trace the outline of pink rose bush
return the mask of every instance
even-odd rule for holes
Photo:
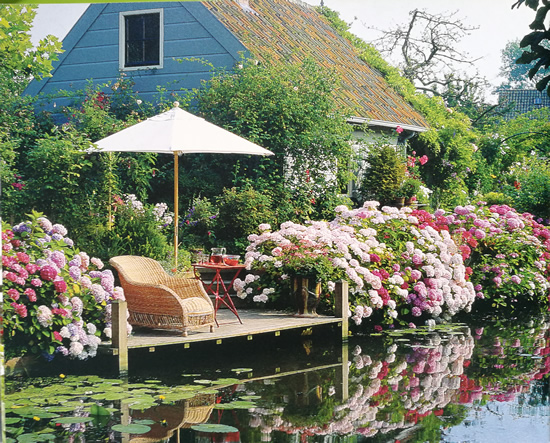
[[[61,225],[52,223],[46,218],[34,212],[28,221],[12,227],[2,226],[2,261],[4,284],[3,315],[3,336],[7,358],[29,354],[42,354],[48,361],[59,355],[83,360],[95,356],[102,336],[110,337],[111,313],[111,300],[124,299],[123,289],[114,286],[114,277],[111,270],[101,270],[103,263],[74,248],[72,240],[67,237],[67,230]],[[93,292],[94,285],[101,289]]]
[[[536,222],[530,214],[519,214],[508,206],[459,206],[451,214],[439,209],[434,213],[408,208],[379,207],[378,202],[366,202],[362,208],[351,210],[343,205],[335,208],[336,218],[330,222],[311,222],[303,225],[290,222],[283,223],[277,231],[267,225],[261,225],[260,233],[249,236],[250,243],[245,256],[245,264],[250,273],[234,283],[238,296],[265,303],[291,293],[291,276],[306,275],[322,284],[323,300],[330,306],[336,282],[343,279],[349,283],[350,293],[349,315],[357,326],[364,321],[389,325],[400,322],[414,328],[419,322],[448,320],[462,312],[470,312],[474,306],[509,307],[530,305],[547,307],[549,290],[550,229]]]

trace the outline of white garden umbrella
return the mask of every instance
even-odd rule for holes
[[[177,105],[172,109],[129,127],[96,142],[97,150],[104,152],[145,152],[174,154],[174,253],[175,265],[177,268],[178,228],[178,155],[193,153],[229,154],[262,155],[273,155],[272,152],[190,113],[179,108]]]

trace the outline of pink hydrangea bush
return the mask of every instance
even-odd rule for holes
[[[488,207],[481,201],[478,205],[458,206],[451,214],[440,210],[432,214],[421,214],[427,223],[433,224],[438,228],[445,225],[460,248],[465,261],[472,269],[471,281],[475,284],[477,298],[485,300],[477,305],[492,308],[542,307],[547,310],[549,304],[550,284],[550,229],[537,222],[531,214],[519,214],[516,210],[505,205],[495,205]]]
[[[361,209],[351,210],[344,206],[336,207],[337,217],[331,222],[312,222],[306,226],[288,222],[282,224],[280,230],[273,232],[265,226],[260,235],[252,235],[244,260],[248,270],[256,271],[234,282],[239,297],[252,296],[254,301],[264,302],[289,290],[288,282],[291,275],[303,273],[302,264],[310,261],[323,264],[314,275],[323,284],[323,293],[331,297],[337,280],[344,279],[348,281],[350,290],[350,316],[357,325],[367,318],[389,324],[400,318],[408,322],[411,318],[421,320],[443,317],[451,317],[461,311],[469,311],[475,298],[474,286],[468,281],[468,274],[460,251],[447,231],[439,231],[430,226],[421,226],[419,220],[411,214],[411,208],[398,209],[387,207],[377,210],[378,202],[367,202]]]
[[[110,337],[111,315],[111,302],[118,299],[124,300],[123,289],[115,286],[113,272],[105,269],[103,263],[74,248],[73,241],[67,237],[67,229],[59,224],[53,224],[39,213],[32,213],[30,220],[12,227],[2,226],[2,258],[4,294],[3,303],[3,335],[7,358],[29,354],[39,354],[50,360],[59,355],[83,360],[95,356],[102,336]]]
[[[530,214],[520,214],[508,206],[458,206],[452,214],[439,209],[434,213],[408,208],[379,207],[378,202],[366,202],[361,208],[351,210],[343,205],[336,208],[336,218],[331,222],[311,222],[305,225],[288,222],[282,224],[279,230],[271,230],[270,225],[260,225],[260,235],[251,235],[244,261],[250,273],[234,282],[237,293],[241,298],[251,297],[254,302],[269,302],[291,291],[290,283],[292,275],[307,275],[322,283],[323,299],[331,302],[336,280],[348,280],[350,291],[349,315],[358,326],[366,319],[373,323],[391,325],[397,321],[414,326],[419,323],[447,320],[462,312],[470,312],[474,305],[495,307],[536,306],[548,307],[550,284],[550,230],[534,220]]]

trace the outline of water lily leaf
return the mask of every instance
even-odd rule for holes
[[[202,384],[212,384],[213,382],[212,380],[204,379],[198,379],[193,381],[195,382],[193,383]]]
[[[218,424],[200,424],[191,426],[191,429],[201,432],[226,433],[239,432],[237,428],[228,425]]]
[[[54,441],[56,437],[55,436],[54,434],[48,433],[41,434],[37,433],[32,433],[34,434],[22,434],[17,437],[17,442],[27,443],[28,442],[41,442]]]
[[[143,411],[151,408],[156,405],[155,404],[154,402],[137,402],[129,405],[131,410],[136,410]]]
[[[17,417],[7,417],[4,422],[5,422],[6,426],[7,425],[18,423],[21,421],[21,418]]]
[[[6,434],[15,436],[23,432],[23,428],[21,427],[16,428],[14,427],[6,426],[5,428]]]
[[[200,391],[200,394],[217,394],[219,391],[217,389],[211,388],[209,389],[205,389]]]
[[[14,413],[20,416],[33,416],[43,411],[43,409],[41,408],[33,407],[27,406],[29,407],[24,407],[17,409],[12,409],[10,412]]]
[[[230,403],[222,403],[214,405],[214,409],[224,410],[228,410],[237,409]]]
[[[149,384],[159,384],[162,382],[159,380],[149,379],[151,380],[145,380],[144,383]]]
[[[246,395],[239,398],[242,400],[254,400],[261,399],[262,397],[258,395]]]
[[[84,423],[92,421],[94,419],[91,417],[60,417],[55,420],[55,423],[63,424],[67,424]]]
[[[185,377],[198,377],[202,375],[200,374],[183,374],[180,376]]]
[[[236,368],[231,370],[232,372],[241,373],[251,372],[254,370],[250,368]]]
[[[257,405],[253,402],[249,401],[244,401],[236,400],[229,403],[236,409],[247,409],[255,407]]]
[[[113,426],[112,425],[112,430],[117,431],[122,433],[137,434],[143,434],[148,432],[152,429],[149,426],[141,424],[130,424],[128,425],[118,424]]]
[[[70,406],[49,406],[45,409],[49,412],[56,412],[61,413],[66,412],[70,412],[74,411],[75,408]]]
[[[95,404],[93,404],[90,408],[90,413],[91,415],[102,416],[110,416],[111,414],[107,409],[99,405]]]
[[[129,393],[119,392],[111,392],[113,393],[108,393],[104,396],[104,400],[109,401],[121,400],[125,398],[127,398],[131,395]]]
[[[226,385],[224,384],[230,385],[237,384],[241,381],[239,379],[233,378],[222,378],[213,382],[213,384],[218,385]]]
[[[180,391],[184,391],[188,392],[191,391],[196,392],[202,390],[203,388],[202,386],[192,385],[184,385],[180,386],[171,388],[171,391],[177,390]]]
[[[191,392],[173,392],[169,394],[166,394],[165,398],[161,401],[166,402],[172,402],[182,400],[190,399],[194,397],[195,397],[195,393]]]
[[[148,419],[143,419],[141,420],[134,420],[133,423],[134,424],[148,425],[152,425],[156,423],[154,420]]]
[[[27,415],[25,417],[29,418],[35,417],[47,419],[50,418],[55,418],[59,417],[59,414],[51,412],[50,412],[41,411],[36,413]]]

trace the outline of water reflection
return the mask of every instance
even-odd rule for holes
[[[470,326],[455,325],[433,330],[397,331],[374,337],[356,337],[345,347],[324,347],[316,339],[304,341],[301,354],[305,361],[300,368],[295,368],[299,352],[287,352],[277,356],[277,366],[270,372],[257,357],[248,361],[240,353],[241,366],[219,367],[219,361],[212,367],[192,365],[196,375],[182,377],[180,366],[170,378],[163,372],[162,383],[138,383],[89,379],[43,388],[37,393],[28,389],[7,396],[7,422],[12,424],[7,435],[16,438],[14,427],[29,435],[37,431],[54,434],[62,441],[182,441],[195,443],[224,441],[261,442],[436,441],[495,441],[495,435],[502,434],[498,441],[546,441],[550,431],[549,419],[550,323],[544,319],[528,321],[481,321]],[[89,417],[89,421],[56,424],[59,419],[46,414]],[[48,388],[64,394],[57,407],[50,401],[43,401]],[[37,404],[44,413],[40,428],[35,417]],[[103,420],[91,406],[95,404],[107,410]],[[78,402],[72,410],[60,408]]]

